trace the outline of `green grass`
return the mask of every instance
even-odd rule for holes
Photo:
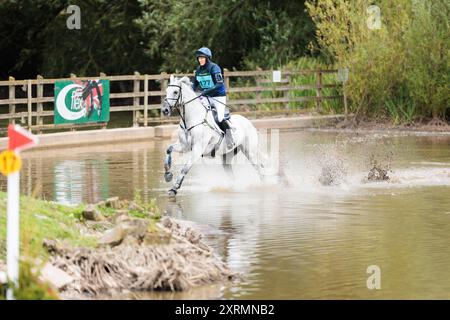
[[[94,238],[81,235],[77,224],[80,220],[84,205],[70,207],[29,197],[25,196],[20,196],[20,224],[21,246],[21,254],[34,256],[47,257],[47,252],[42,246],[43,239],[56,239],[65,241],[74,246],[86,246],[90,247],[95,246],[96,242]],[[4,260],[6,252],[6,203],[7,196],[5,192],[0,192],[0,259]]]
[[[21,241],[20,246],[21,254],[20,275],[20,287],[14,290],[16,299],[58,299],[57,294],[48,285],[39,281],[36,262],[36,258],[43,262],[47,260],[48,254],[42,245],[44,239],[54,239],[65,242],[75,247],[94,247],[98,244],[95,238],[87,236],[81,234],[78,224],[83,222],[82,212],[86,208],[84,204],[71,207],[26,196],[20,196],[20,233]],[[149,227],[149,232],[158,232],[156,224],[161,214],[154,198],[149,202],[142,201],[139,191],[135,195],[135,203],[142,207],[145,211],[133,210],[129,211],[130,216],[142,218],[149,218],[147,212],[153,212]],[[6,251],[6,218],[7,194],[0,191],[0,259],[5,261]],[[115,209],[104,206],[96,207],[104,217],[111,217],[115,215]],[[4,288],[0,288],[0,301],[4,296]]]
[[[143,200],[141,194],[141,190],[136,190],[134,194],[134,199],[132,200],[146,211],[153,212],[154,214],[154,218],[158,221],[161,215],[161,212],[159,208],[156,203],[156,199],[154,198],[147,202]],[[136,211],[137,212],[131,211],[129,215],[133,216],[133,213],[138,215],[135,217],[142,217],[142,212]]]
[[[48,284],[42,283],[38,278],[39,268],[34,261],[39,260],[45,262],[49,255],[42,245],[44,239],[55,239],[62,240],[74,246],[94,247],[97,243],[94,238],[81,235],[76,223],[80,222],[83,205],[74,207],[70,207],[25,196],[20,196],[20,249],[21,253],[20,276],[20,287],[14,290],[14,294],[17,299],[58,299],[57,294],[50,288]],[[7,225],[6,220],[7,194],[0,191],[0,259],[5,261],[6,251],[6,231]],[[0,300],[5,297],[0,294]]]
[[[398,92],[400,93],[394,98],[386,98],[385,103],[386,109],[391,121],[394,125],[405,124],[413,124],[418,117],[418,111],[415,103],[408,95],[405,89],[403,89]]]

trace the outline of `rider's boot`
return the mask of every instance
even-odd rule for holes
[[[232,149],[236,146],[235,145],[232,133],[235,129],[235,128],[231,126],[229,120],[225,120],[225,118],[222,122],[222,127],[225,133],[225,140],[227,145],[227,149]]]

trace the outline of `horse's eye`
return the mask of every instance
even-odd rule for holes
[[[177,95],[178,93],[178,91],[174,91],[174,94]]]

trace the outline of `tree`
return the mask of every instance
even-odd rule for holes
[[[9,74],[19,78],[29,77],[36,74],[37,68],[41,65],[43,57],[42,52],[44,46],[42,30],[52,23],[58,14],[66,5],[65,1],[22,0],[20,1],[2,1],[0,4],[0,47],[2,58],[0,73],[2,78],[7,78]]]
[[[240,68],[254,61],[261,66],[267,66],[278,65],[305,54],[307,45],[313,35],[313,24],[305,12],[303,1],[242,1],[198,0],[190,1],[168,0],[164,1],[144,0],[139,0],[143,11],[142,17],[137,19],[137,23],[146,36],[149,58],[162,61],[161,70],[176,71],[191,71],[195,65],[194,53],[197,48],[207,46],[213,50],[214,58],[222,67],[233,68]]]
[[[137,0],[118,1],[96,0],[73,1],[63,0],[20,0],[18,1],[5,1],[0,4],[0,18],[2,22],[0,29],[0,49],[3,57],[7,57],[4,66],[2,63],[1,74],[3,78],[13,75],[19,78],[34,77],[39,73],[45,77],[62,77],[74,73],[78,75],[98,75],[101,71],[110,74],[117,74],[130,73],[137,69],[146,72],[155,72],[157,67],[157,62],[149,61],[144,52],[144,37],[133,21],[140,16],[141,11]],[[69,4],[78,5],[81,10],[81,29],[67,29],[66,22],[69,15],[66,11]]]
[[[272,0],[232,0],[228,1],[214,0],[129,0],[119,1],[97,0],[5,0],[0,2],[0,47],[3,59],[0,69],[2,79],[11,74],[17,78],[33,78],[38,74],[48,77],[62,77],[74,73],[78,75],[96,75],[100,72],[111,74],[129,74],[136,70],[148,73],[182,71],[192,71],[195,66],[194,52],[198,47],[207,46],[213,50],[215,60],[223,67],[234,68],[275,67],[307,53],[307,45],[313,38],[314,26],[306,12],[303,1],[291,0],[280,2]],[[69,5],[79,5],[81,12],[81,30],[67,28],[66,21],[70,15],[66,10]]]

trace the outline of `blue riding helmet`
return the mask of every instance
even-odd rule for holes
[[[196,58],[200,57],[201,56],[207,57],[210,61],[212,57],[212,53],[210,49],[206,47],[202,47],[196,51]]]

